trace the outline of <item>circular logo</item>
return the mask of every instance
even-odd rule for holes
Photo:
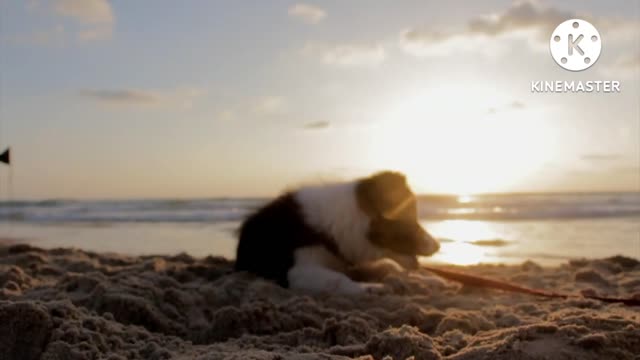
[[[556,63],[566,70],[575,71],[581,71],[590,67],[596,62],[600,55],[602,46],[602,41],[598,30],[590,23],[584,20],[578,19],[572,19],[564,22],[557,26],[553,32],[550,39],[550,51],[552,56]]]

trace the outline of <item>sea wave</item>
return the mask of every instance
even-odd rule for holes
[[[171,199],[149,200],[103,200],[99,201],[63,200],[24,201],[0,202],[0,221],[47,223],[69,222],[78,223],[119,223],[123,222],[170,223],[205,223],[239,221],[266,202],[267,198],[238,199],[234,198],[222,199]],[[632,217],[640,217],[640,193],[616,193],[612,194],[528,194],[459,196],[419,196],[419,216],[421,220],[460,219],[487,220],[533,220]]]

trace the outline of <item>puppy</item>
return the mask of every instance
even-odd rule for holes
[[[439,249],[439,244],[418,223],[415,197],[401,173],[386,171],[353,181],[305,187],[284,194],[248,216],[240,228],[235,267],[237,271],[246,271],[276,282],[282,286],[316,292],[330,292],[348,294],[358,294],[381,285],[354,281],[356,272],[358,279],[367,278],[361,274],[373,269],[374,273],[380,271],[374,266],[368,269],[366,265],[389,257],[405,267],[413,268],[418,266],[416,255],[431,255]],[[383,268],[388,269],[389,263],[383,263]]]

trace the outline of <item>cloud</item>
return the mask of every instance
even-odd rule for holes
[[[326,129],[330,127],[331,123],[328,121],[314,121],[316,122],[312,122],[306,123],[303,127],[304,129],[311,130],[317,130]]]
[[[34,30],[30,32],[14,34],[10,34],[0,37],[1,41],[17,45],[24,45],[51,46],[60,45],[64,43],[66,32],[64,26],[58,25],[45,30]]]
[[[581,156],[581,159],[586,161],[597,162],[603,162],[616,161],[622,158],[623,157],[619,154],[611,154],[605,153],[601,154],[596,153],[592,154],[585,154]]]
[[[325,63],[329,64],[346,66],[359,65],[377,65],[383,62],[386,56],[383,46],[378,45],[340,45],[329,49],[324,53],[322,58]]]
[[[640,54],[637,53],[632,55],[623,55],[610,64],[605,65],[601,67],[601,71],[605,76],[617,78],[632,78],[637,77],[640,72]]]
[[[180,106],[186,108],[191,108],[195,99],[203,95],[203,91],[193,88],[180,88],[172,90],[151,90],[129,89],[85,89],[78,92],[80,96],[105,104],[115,105],[136,106]]]
[[[327,14],[325,10],[319,7],[313,5],[301,3],[297,3],[288,8],[288,15],[308,24],[317,24],[326,18]]]
[[[325,64],[330,65],[347,67],[358,66],[366,66],[370,67],[378,65],[385,61],[386,55],[384,47],[379,44],[353,44],[307,44],[303,50],[303,52],[319,58]]]
[[[619,59],[616,65],[622,68],[629,69],[636,69],[640,68],[640,54],[636,54],[635,56],[624,57]]]
[[[496,113],[511,109],[512,110],[518,110],[523,109],[527,106],[523,102],[516,100],[513,101],[507,105],[502,105],[498,107],[491,107],[487,110],[488,114],[496,114]]]
[[[92,41],[110,38],[112,35],[113,30],[111,26],[107,27],[96,27],[79,31],[77,34],[77,39],[81,41]]]
[[[475,17],[469,20],[460,28],[447,31],[437,31],[429,27],[412,27],[401,32],[399,40],[399,47],[409,54],[420,57],[446,56],[455,53],[465,53],[472,52],[487,56],[493,56],[508,53],[515,41],[526,44],[530,49],[537,52],[548,51],[548,43],[550,35],[557,25],[568,19],[575,18],[581,18],[596,24],[601,33],[607,33],[607,48],[619,47],[625,51],[629,48],[628,44],[638,41],[638,20],[626,18],[617,18],[610,16],[600,17],[564,11],[544,4],[535,0],[520,0],[512,3],[504,10]],[[629,53],[622,58],[629,59]],[[625,72],[635,74],[634,70]],[[615,72],[610,70],[611,75]]]
[[[289,103],[286,97],[275,95],[265,95],[263,96],[253,96],[240,99],[236,101],[230,101],[223,104],[223,108],[216,112],[215,118],[222,121],[241,120],[260,118],[267,118],[271,116],[285,114],[289,109]]]
[[[113,12],[111,6],[107,0],[55,0],[53,4],[53,8],[56,14],[72,18],[84,24],[112,24],[114,20]]]
[[[234,110],[228,109],[223,109],[225,110],[218,111],[215,118],[223,121],[230,121],[236,118],[236,113]]]
[[[471,20],[468,25],[468,32],[473,33],[477,33],[491,36],[495,36],[514,31],[526,29],[531,29],[542,30],[546,34],[550,32],[560,23],[574,16],[573,14],[548,7],[542,6],[538,1],[519,1],[515,2],[503,12],[478,17]]]
[[[513,101],[510,105],[511,108],[517,109],[521,109],[525,107],[525,104],[522,102],[515,100],[517,101]]]
[[[110,38],[113,32],[113,28],[115,19],[111,5],[107,0],[55,0],[53,3],[53,12],[59,16],[66,17],[75,21],[77,27],[76,38],[81,41],[92,41]]]
[[[463,29],[446,32],[435,31],[428,28],[411,28],[402,32],[400,38],[400,46],[405,52],[417,56],[437,56],[448,55],[454,52],[474,51],[495,52],[496,42],[494,38],[522,38],[530,41],[532,36],[538,40],[538,46],[548,41],[547,36],[559,23],[575,15],[545,6],[536,1],[526,0],[524,1],[516,1],[503,11],[472,18]]]
[[[66,45],[70,38],[82,43],[92,41],[108,39],[112,36],[115,23],[115,17],[110,2],[106,0],[29,0],[26,5],[27,14],[40,16],[54,25],[39,29],[33,29],[24,33],[5,35],[2,39],[18,45]]]
[[[285,97],[280,96],[264,96],[256,99],[254,106],[254,110],[258,113],[264,115],[268,115],[272,114],[281,113],[285,111],[287,106],[287,102]]]
[[[150,104],[159,102],[160,98],[155,93],[147,91],[137,90],[116,90],[94,89],[80,90],[80,95],[97,100],[105,102],[132,104]]]
[[[456,52],[463,52],[478,51],[483,49],[487,49],[490,44],[486,36],[469,35],[464,33],[446,33],[436,32],[426,29],[408,29],[400,34],[399,45],[402,50],[407,53],[419,57],[433,57],[449,55]]]

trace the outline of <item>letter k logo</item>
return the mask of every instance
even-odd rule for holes
[[[584,20],[578,19],[570,19],[559,24],[551,35],[550,42],[550,50],[552,57],[558,65],[567,70],[572,71],[581,71],[586,69],[593,65],[599,57],[602,47],[602,41],[598,30],[590,23]]]
[[[573,49],[577,50],[580,55],[584,55],[584,51],[580,48],[579,44],[580,42],[584,37],[585,36],[581,34],[574,42],[573,38],[573,34],[569,34],[568,39],[568,54],[569,56],[573,55]]]

